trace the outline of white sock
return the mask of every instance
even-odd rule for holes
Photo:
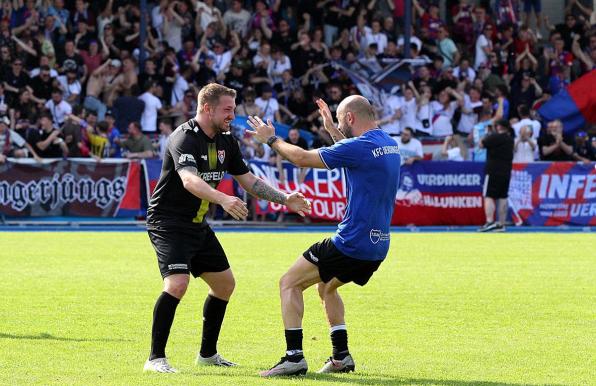
[[[339,330],[347,330],[345,323],[340,325],[332,326],[330,329],[330,333],[332,333]]]

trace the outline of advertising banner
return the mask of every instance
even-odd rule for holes
[[[0,213],[7,216],[22,217],[61,216],[87,216],[100,217],[131,216],[138,215],[140,210],[140,166],[139,162],[119,161],[103,161],[98,163],[93,160],[78,159],[45,161],[40,164],[33,162],[6,162],[0,166]]]
[[[391,224],[398,225],[476,225],[484,223],[484,217],[482,191],[484,175],[484,164],[476,162],[421,161],[408,165],[403,165],[401,171],[401,182],[397,193],[396,204]]]
[[[392,225],[482,225],[485,221],[482,192],[484,183],[484,162],[419,161],[413,164],[402,166],[400,186],[397,193]],[[573,225],[596,225],[596,165],[570,162],[537,162],[526,164],[514,164],[509,193],[509,207],[515,221],[535,226],[568,224]],[[302,170],[287,163],[283,164],[285,178],[280,178],[278,168],[265,162],[250,161],[249,166],[254,174],[276,187],[286,192],[301,191],[313,204],[312,218],[333,221],[341,221],[346,205],[346,190],[343,172],[339,170]],[[160,161],[147,160],[155,165],[147,168],[149,185],[153,187],[159,177]],[[257,214],[272,213],[283,209],[281,205],[273,204],[260,200],[257,209]],[[231,177],[227,176],[218,188],[229,194],[233,191]]]
[[[562,162],[544,163],[514,164],[509,193],[509,204],[515,216],[519,216],[526,224],[538,226],[554,226],[563,224],[592,226],[596,225],[596,163],[587,164],[570,162]]]

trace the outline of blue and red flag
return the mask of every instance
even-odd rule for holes
[[[551,121],[557,119],[562,120],[565,134],[572,134],[576,131],[584,128],[587,124],[596,123],[596,70],[593,70],[571,83],[568,88],[562,90],[541,107],[538,112],[545,121]]]

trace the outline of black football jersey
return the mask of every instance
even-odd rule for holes
[[[250,171],[244,162],[237,142],[231,134],[227,133],[218,134],[213,138],[207,137],[194,118],[179,126],[169,137],[159,180],[150,200],[148,211],[148,226],[155,225],[178,225],[183,226],[191,224],[205,225],[205,215],[209,208],[209,202],[200,199],[184,188],[182,181],[177,171],[184,167],[195,167],[203,180],[214,188],[221,182],[226,172],[232,175],[241,175]]]

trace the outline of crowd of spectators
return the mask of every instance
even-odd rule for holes
[[[0,18],[0,163],[8,157],[49,158],[53,157],[136,158],[163,157],[167,136],[181,123],[195,116],[197,91],[208,82],[219,82],[238,91],[236,115],[256,115],[293,127],[289,140],[304,147],[328,146],[332,141],[322,128],[315,100],[323,97],[334,113],[341,99],[358,91],[341,66],[367,76],[404,56],[404,0],[262,0],[150,1],[146,11],[140,10],[140,2],[67,0],[2,0]],[[569,0],[560,6],[565,22],[553,26],[541,11],[541,0],[448,0],[439,2],[413,0],[411,57],[427,59],[429,64],[411,68],[412,78],[378,110],[379,125],[398,141],[406,164],[428,157],[424,152],[425,137],[440,138],[444,143],[431,159],[474,160],[476,134],[491,129],[481,126],[483,117],[510,120],[515,137],[515,160],[521,162],[540,160],[595,160],[596,142],[594,127],[586,127],[571,136],[564,136],[561,121],[540,122],[535,110],[579,76],[596,68],[596,16],[584,0]],[[251,159],[274,160],[274,153],[237,132],[244,156]],[[146,18],[145,61],[140,65],[141,16]],[[314,139],[308,143],[300,136],[303,132]]]

